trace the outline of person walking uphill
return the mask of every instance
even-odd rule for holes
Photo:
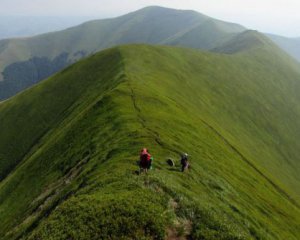
[[[153,159],[148,151],[148,149],[147,148],[143,148],[140,153],[140,173],[141,171],[146,172],[151,168],[152,160]]]
[[[181,171],[183,172],[189,168],[188,154],[187,153],[183,153],[181,157],[181,164],[182,166]]]

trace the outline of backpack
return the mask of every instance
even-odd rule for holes
[[[147,153],[143,153],[141,156],[141,162],[144,162],[145,163],[149,161],[150,159],[150,155]]]
[[[146,149],[143,149],[142,153],[141,151],[140,160],[140,165],[144,168],[148,167],[151,159],[151,155],[148,153]]]

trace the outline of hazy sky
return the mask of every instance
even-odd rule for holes
[[[249,28],[261,31],[279,34],[289,36],[300,37],[300,0],[118,0],[28,0],[0,0],[0,16],[10,15],[35,16],[62,16],[94,16],[98,18],[114,17],[146,6],[155,5],[181,9],[193,9],[209,16],[228,21],[239,23]]]

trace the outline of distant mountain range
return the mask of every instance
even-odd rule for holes
[[[265,34],[270,38],[279,46],[292,56],[297,60],[300,62],[300,38],[289,38],[281,36],[270,34]]]
[[[80,59],[103,49],[122,44],[135,43],[144,43],[160,45],[169,45],[189,47],[211,51],[216,51],[225,44],[231,41],[239,34],[247,30],[243,26],[214,19],[194,11],[177,10],[159,7],[148,7],[138,11],[119,17],[111,19],[99,20],[87,22],[81,25],[58,32],[45,34],[30,38],[18,39],[9,39],[0,41],[0,73],[0,100],[6,99],[46,78]],[[292,49],[298,46],[294,44],[286,44],[281,40],[275,42],[285,49],[289,46],[288,53],[297,53]]]
[[[0,16],[0,40],[3,39],[21,37],[30,37],[36,35],[45,33],[50,32],[62,30],[82,23],[92,19],[92,17],[66,17],[58,16],[48,17],[40,16],[42,17],[36,16]]]

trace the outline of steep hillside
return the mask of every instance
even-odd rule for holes
[[[282,61],[270,49],[259,46],[232,55],[205,53],[200,51],[180,48],[131,45],[111,49],[101,52],[66,69],[62,72],[11,99],[0,104],[0,124],[5,127],[0,133],[0,177],[0,239],[173,239],[176,235],[200,239],[300,239],[299,149],[300,89],[300,73],[298,69]],[[147,175],[136,176],[138,151],[146,145],[154,156],[154,169]],[[179,172],[178,158],[181,152],[189,152],[192,167],[188,173]],[[173,158],[178,166],[172,168],[165,163],[168,158]]]
[[[196,12],[170,9],[159,7],[148,7],[138,11],[119,17],[111,19],[92,21],[63,31],[41,35],[31,38],[6,40],[0,41],[0,74],[0,99],[6,99],[24,89],[57,72],[68,65],[90,54],[109,47],[121,44],[132,43],[166,44],[175,45],[179,45],[204,49],[210,49],[226,39],[234,33],[243,31],[244,28],[236,24],[228,23],[213,19]]]
[[[267,34],[268,37],[272,40],[279,46],[292,56],[297,60],[300,61],[300,38],[289,38],[281,36],[271,34]]]

